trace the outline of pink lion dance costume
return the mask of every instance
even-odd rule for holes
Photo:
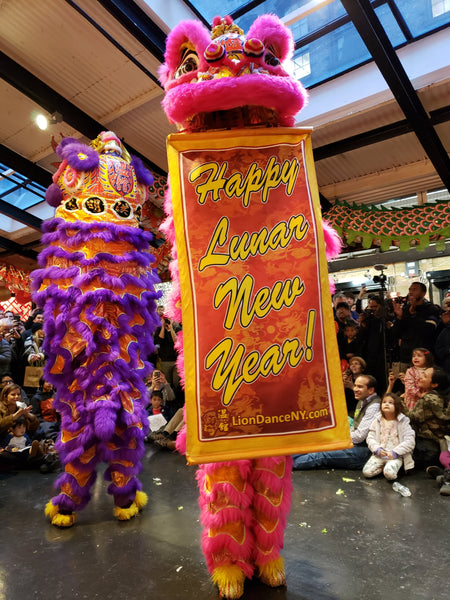
[[[285,67],[293,52],[292,34],[276,16],[266,15],[257,19],[245,37],[230,17],[214,19],[212,34],[199,22],[181,22],[168,36],[165,57],[166,61],[159,74],[166,91],[163,106],[168,118],[187,133],[205,130],[258,126],[294,126],[294,118],[306,101],[306,94],[300,83],[288,74]],[[245,579],[256,575],[266,584],[273,587],[285,584],[284,562],[280,555],[291,499],[291,457],[277,457],[206,464],[199,467],[197,475],[200,492],[201,521],[204,527],[202,545],[209,572],[222,597],[238,598],[242,595]],[[168,195],[165,206],[168,217],[162,227],[173,245],[173,259],[171,269],[174,286],[168,309],[175,320],[182,320],[178,270],[171,200]],[[328,257],[338,254],[340,242],[333,229],[325,226]],[[182,340],[178,342],[180,374],[184,377]],[[177,444],[182,450],[183,440],[179,436]]]
[[[88,146],[72,138],[65,138],[56,149],[62,162],[46,194],[47,201],[56,208],[55,218],[45,222],[42,242],[48,246],[39,255],[40,269],[33,272],[34,300],[44,309],[45,351],[48,357],[44,377],[56,387],[55,408],[61,413],[61,434],[56,446],[65,471],[56,482],[61,492],[47,504],[46,512],[55,526],[68,527],[74,523],[77,514],[89,501],[91,488],[96,478],[96,466],[101,460],[109,464],[104,477],[112,482],[107,490],[114,496],[114,514],[120,520],[131,519],[146,504],[147,498],[138,479],[148,425],[146,410],[147,396],[143,379],[151,368],[146,359],[154,350],[152,334],[157,325],[154,284],[158,279],[149,266],[155,261],[148,246],[152,236],[139,228],[142,206],[148,196],[148,187],[154,179],[138,159],[130,156],[114,133],[103,132]]]

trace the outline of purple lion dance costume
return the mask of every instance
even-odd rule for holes
[[[198,21],[181,22],[168,36],[164,63],[159,74],[166,91],[163,106],[168,118],[188,135],[192,132],[258,126],[294,126],[295,116],[306,102],[306,93],[301,84],[285,70],[293,52],[292,34],[276,16],[266,15],[257,19],[245,37],[230,17],[214,18],[212,34]],[[218,586],[221,597],[238,598],[243,594],[245,579],[256,575],[266,584],[273,587],[285,584],[285,571],[281,551],[291,499],[292,485],[291,477],[292,459],[288,456],[206,464],[199,467],[197,474],[200,496],[201,521],[203,525],[202,547],[213,582]],[[173,246],[172,253],[174,259],[170,266],[174,284],[167,308],[172,319],[182,320],[180,286],[172,203],[169,192],[166,198],[165,209],[168,216],[162,227]],[[324,224],[328,259],[340,252],[340,241],[334,230]],[[184,381],[184,361],[181,334],[178,340],[180,375]],[[185,436],[177,437],[177,447],[182,452]]]
[[[114,514],[120,520],[130,520],[146,504],[147,498],[137,477],[142,468],[141,461],[144,454],[144,437],[148,431],[147,396],[143,380],[150,370],[147,358],[154,350],[152,334],[157,325],[155,284],[159,279],[150,266],[154,261],[149,245],[152,235],[139,228],[141,212],[153,178],[137,158],[131,157],[113,132],[103,132],[88,146],[70,138],[64,139],[56,150],[62,162],[46,194],[47,201],[56,208],[55,217],[45,223],[42,241],[47,246],[39,256],[40,268],[32,273],[35,302],[44,310],[45,350],[47,358],[44,377],[56,387],[55,407],[61,415],[61,434],[56,446],[65,471],[55,483],[61,492],[47,504],[46,512],[55,526],[68,527],[74,523],[77,511],[85,507],[90,498],[90,490],[96,479],[96,465],[102,461],[109,464],[104,477],[111,482],[107,490],[114,498]]]

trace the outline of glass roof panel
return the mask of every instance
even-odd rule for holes
[[[306,88],[331,77],[369,59],[370,54],[352,23],[349,23],[298,49],[294,54],[295,69],[303,84]],[[309,74],[306,70],[303,75],[298,69],[300,62],[304,68],[309,61]]]
[[[347,14],[340,0],[335,0],[295,22],[291,26],[295,41],[303,45],[295,52],[294,61],[297,75],[306,87],[316,85],[360,64],[372,58],[351,22],[341,22],[347,18]],[[394,47],[404,44],[407,40],[389,5],[396,6],[414,38],[429,32],[450,22],[450,0],[393,0],[388,4],[387,0],[376,7],[375,11],[391,42]],[[210,0],[190,0],[191,4],[210,22],[219,13],[223,16],[239,10],[242,14],[234,20],[246,33],[257,16],[271,12],[282,18],[312,2],[310,0],[265,0],[245,13],[245,7],[254,4],[240,0],[222,0],[220,5]]]
[[[0,199],[18,208],[25,209],[29,208],[43,201],[45,197],[45,188],[6,166],[6,165],[0,162]]]
[[[410,0],[395,0],[396,4],[413,35],[418,36],[450,23],[450,0],[414,0],[414,3]]]
[[[191,0],[191,3],[211,25],[212,20],[215,16],[219,16],[223,17],[232,13],[238,9],[249,3],[242,0],[223,0],[219,3],[209,0]],[[263,6],[267,5],[263,2]],[[261,15],[268,11],[266,10]]]
[[[338,18],[346,15],[346,11],[339,0],[334,0],[333,2],[319,9],[294,23],[291,27],[295,41],[319,29]],[[256,17],[264,14],[271,13],[275,14],[282,19],[292,12],[301,8],[307,4],[311,4],[310,0],[302,0],[298,1],[286,0],[267,0],[235,20],[236,22],[246,33]]]
[[[401,29],[390,8],[387,4],[384,4],[374,10],[383,27],[391,43],[394,47],[404,43],[406,39]]]

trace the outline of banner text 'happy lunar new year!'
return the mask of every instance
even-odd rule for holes
[[[169,137],[168,154],[182,300],[187,412],[187,458],[193,463],[290,454],[319,450],[331,450],[351,446],[330,295],[319,204],[308,130],[274,128],[251,131],[210,132],[189,135],[175,134]]]

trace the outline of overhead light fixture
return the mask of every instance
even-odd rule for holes
[[[44,114],[40,113],[35,117],[35,121],[40,130],[46,130],[49,125],[53,125],[62,122],[63,120],[62,114],[58,112],[54,112],[49,119]]]

